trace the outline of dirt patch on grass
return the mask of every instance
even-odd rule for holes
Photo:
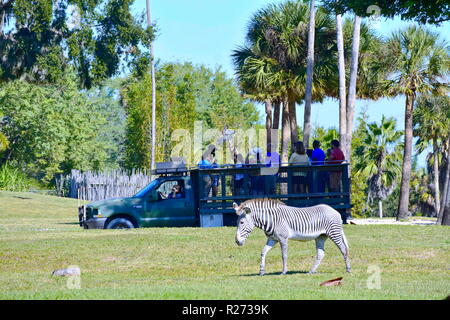
[[[435,225],[436,223],[436,219],[428,219],[412,218],[406,221],[398,221],[394,218],[373,219],[367,218],[369,219],[354,219],[350,220],[350,223],[358,225],[382,224],[397,225]]]

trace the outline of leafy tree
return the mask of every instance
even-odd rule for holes
[[[242,89],[250,98],[259,101],[283,102],[282,129],[282,161],[286,162],[289,148],[289,139],[294,143],[298,138],[298,129],[295,110],[295,104],[305,98],[306,67],[309,7],[306,1],[288,1],[278,5],[272,4],[256,12],[251,18],[247,32],[245,44],[234,51],[232,55],[236,68],[239,83]],[[313,76],[315,80],[312,93],[312,99],[319,102],[324,98],[327,89],[333,87],[332,83],[334,71],[332,44],[333,38],[333,19],[322,9],[318,7],[315,18],[315,30],[316,44],[315,48],[316,62]]]
[[[67,72],[70,65],[76,69],[80,87],[89,88],[117,74],[122,66],[126,66],[138,74],[146,71],[150,61],[149,55],[145,48],[154,36],[154,27],[143,28],[143,17],[133,17],[131,10],[132,0],[0,0],[0,80],[7,81],[19,79],[35,82],[54,82]]]
[[[415,21],[423,24],[427,23],[434,24],[439,24],[450,19],[450,4],[446,1],[413,0],[415,1],[405,0],[322,0],[324,6],[337,12],[342,13],[349,11],[352,11],[359,16],[366,17],[375,13],[370,10],[368,10],[371,5],[376,5],[381,9],[378,13],[387,18],[392,18],[395,16],[399,16],[405,20],[415,20]]]
[[[46,183],[51,181],[56,173],[68,173],[74,167],[82,170],[93,169],[102,169],[106,160],[106,153],[103,146],[98,140],[98,132],[104,121],[97,112],[93,111],[86,95],[78,91],[76,77],[72,74],[65,77],[63,85],[50,85],[40,86],[19,81],[13,81],[3,85],[0,91],[0,111],[3,115],[1,130],[10,142],[8,147],[0,155],[0,164],[9,163],[30,175]]]
[[[156,161],[168,161],[170,153],[176,142],[170,140],[175,129],[186,129],[193,133],[194,121],[203,121],[203,129],[214,128],[221,130],[228,128],[246,128],[258,121],[258,114],[254,105],[243,98],[234,84],[220,69],[213,71],[203,66],[194,66],[189,63],[165,63],[156,67],[156,78],[158,85],[156,89],[157,97],[156,114],[157,112]],[[150,127],[151,111],[149,107],[151,100],[151,80],[148,74],[141,78],[128,78],[121,91],[121,100],[127,114],[126,137],[125,147],[126,153],[126,166],[130,168],[148,168],[150,161]],[[189,165],[191,159],[186,159]]]
[[[117,78],[112,80],[108,80],[100,86],[94,87],[87,91],[86,94],[92,111],[98,114],[100,120],[97,138],[98,143],[105,147],[106,157],[105,167],[110,168],[118,168],[124,165],[124,149],[126,114],[119,100],[120,89],[123,79]]]
[[[450,97],[446,96],[420,96],[417,100],[413,116],[414,135],[419,138],[417,142],[418,152],[422,152],[431,144],[433,148],[431,159],[433,159],[433,168],[432,172],[433,176],[434,194],[434,208],[436,213],[440,212],[440,193],[439,172],[440,170],[439,157],[446,153],[445,147],[450,147],[445,145],[450,129],[450,118],[447,117],[447,113],[450,108]],[[441,172],[445,172],[444,167]]]
[[[367,199],[371,203],[375,200],[383,201],[394,191],[401,173],[400,167],[401,161],[401,150],[402,146],[399,141],[403,133],[395,129],[396,121],[393,117],[388,119],[383,116],[380,125],[375,122],[367,124],[364,129],[364,137],[360,146],[355,150],[355,154],[358,161],[354,164],[354,168],[356,175],[361,175],[367,179],[368,187]]]
[[[319,126],[314,128],[313,134],[312,136],[313,140],[318,140],[321,144],[322,150],[323,148],[326,152],[326,149],[331,148],[331,141],[337,139],[335,140],[339,139],[339,134],[337,129],[336,128],[332,128],[326,129],[322,127]]]

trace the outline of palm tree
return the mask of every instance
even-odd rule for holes
[[[243,91],[256,99],[260,99],[261,95],[269,97],[273,101],[278,101],[277,106],[282,100],[284,116],[281,122],[285,125],[289,125],[289,130],[283,126],[284,138],[289,131],[291,142],[297,141],[298,135],[295,104],[305,97],[306,64],[307,56],[307,23],[309,19],[309,9],[307,3],[302,1],[295,2],[288,1],[278,5],[272,4],[256,12],[249,23],[246,39],[246,44],[233,52],[233,58],[239,83]],[[334,74],[336,74],[333,59],[333,50],[332,45],[334,32],[333,28],[334,22],[330,15],[320,8],[316,13],[315,33],[319,44],[316,49],[316,58],[318,62],[314,70],[315,85],[312,91],[312,100],[321,101],[335,86]],[[286,146],[288,141],[284,141]],[[289,150],[285,146],[284,150]]]
[[[310,122],[311,114],[312,92],[313,79],[314,57],[314,49],[315,27],[315,1],[311,0],[310,8],[310,12],[308,32],[308,41],[307,62],[306,85],[305,99],[304,122],[304,131],[303,142],[305,147],[308,148],[309,144],[309,139],[311,131],[311,120]]]
[[[381,68],[386,68],[389,73],[386,83],[387,93],[391,95],[405,95],[406,99],[405,108],[405,123],[404,146],[401,187],[400,188],[400,196],[397,214],[397,220],[404,219],[408,213],[411,167],[413,128],[413,107],[417,94],[442,93],[442,89],[446,86],[442,81],[444,76],[448,74],[449,64],[448,45],[444,42],[439,40],[439,36],[425,28],[413,25],[405,29],[394,33],[387,42],[385,47],[376,64]]]
[[[438,216],[437,224],[450,225],[450,132],[448,135],[447,147],[448,145],[447,160],[446,173],[445,175],[442,202],[440,210]],[[450,119],[450,110],[446,116]]]
[[[368,124],[365,129],[363,143],[354,153],[358,159],[355,163],[355,174],[366,177],[368,184],[368,201],[371,203],[377,199],[381,202],[387,198],[394,190],[401,172],[401,150],[402,146],[399,142],[402,136],[403,132],[395,130],[396,120],[393,118],[385,118],[383,115],[380,126],[375,122]],[[382,215],[382,206],[380,202],[380,218]]]
[[[350,161],[350,155],[353,125],[354,112],[355,110],[357,84],[358,66],[360,39],[361,19],[359,16],[355,16],[353,32],[352,50],[350,66],[350,76],[348,92],[347,105],[346,113],[347,119],[346,127],[347,131],[345,151],[346,159]]]
[[[416,144],[418,152],[422,152],[431,144],[433,148],[432,156],[433,160],[433,173],[434,195],[434,208],[437,216],[440,211],[440,199],[439,166],[439,156],[445,153],[444,147],[450,130],[450,118],[447,117],[447,110],[450,110],[450,97],[446,96],[420,96],[417,100],[413,116],[413,135],[419,138]]]
[[[337,14],[336,17],[337,48],[338,54],[338,61],[339,83],[339,127],[340,141],[342,146],[347,146],[347,123],[346,100],[346,92],[345,69],[344,46],[343,31],[342,22],[342,18],[341,14]]]

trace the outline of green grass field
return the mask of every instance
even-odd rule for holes
[[[326,255],[316,275],[305,274],[314,262],[315,250],[314,242],[289,242],[289,274],[281,276],[281,253],[278,245],[267,256],[265,277],[258,276],[261,249],[266,241],[262,231],[254,230],[244,247],[239,247],[234,243],[235,228],[156,228],[125,230],[84,230],[77,225],[77,200],[25,193],[0,192],[0,299],[251,299],[445,299],[450,293],[450,228],[441,226],[355,225],[345,225],[345,230],[350,246],[352,273],[347,275],[341,254],[329,239],[326,244]],[[51,276],[53,270],[72,265],[79,266],[81,270],[80,289],[69,289],[72,279]],[[368,266],[378,266],[381,271],[381,289],[368,289]],[[319,283],[343,275],[343,285],[334,287],[320,287]]]

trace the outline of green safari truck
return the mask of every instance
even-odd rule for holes
[[[271,175],[261,174],[261,166],[247,165],[243,167],[236,167],[231,165],[214,168],[201,169],[197,168],[162,174],[133,196],[129,197],[109,199],[93,202],[78,208],[79,222],[81,226],[87,229],[109,229],[151,227],[198,227],[235,226],[237,218],[233,208],[233,202],[241,203],[246,200],[256,198],[267,198],[278,199],[289,205],[300,207],[305,207],[320,204],[328,204],[340,212],[345,224],[347,211],[351,206],[347,163],[341,164],[305,166],[280,166],[276,173]],[[304,193],[293,193],[293,172],[306,172],[308,179],[308,185]],[[339,190],[328,189],[326,181],[327,174],[340,172],[341,181]],[[211,182],[214,178],[219,182],[214,191],[211,187]],[[171,192],[176,187],[178,191],[175,197],[170,197]],[[237,176],[241,179],[240,184],[236,183]]]

